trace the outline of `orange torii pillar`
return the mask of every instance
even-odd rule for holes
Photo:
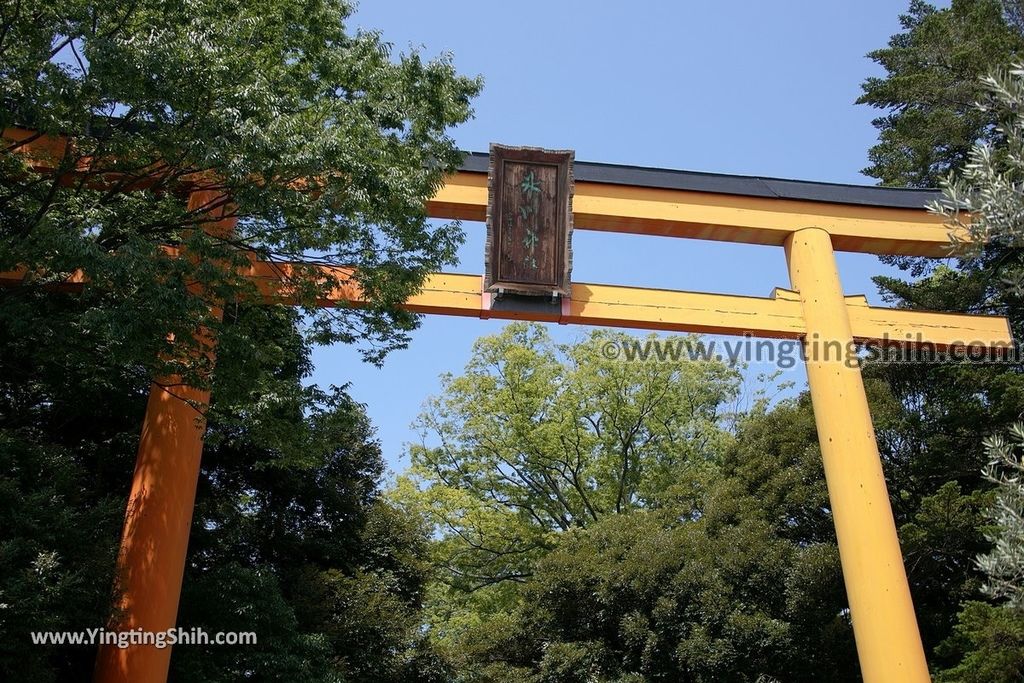
[[[856,364],[849,362],[854,340],[829,233],[814,227],[798,230],[787,238],[785,247],[792,287],[800,293],[806,327],[804,342],[808,380],[859,659],[864,680],[872,682],[913,683],[931,681],[919,632],[861,373]]]
[[[165,632],[175,627],[200,466],[205,427],[204,408],[209,404],[210,392],[187,386],[172,377],[151,385],[123,529],[115,576],[113,612],[109,628],[113,631]],[[123,649],[109,644],[100,646],[94,676],[96,683],[159,683],[167,680],[171,647],[158,648],[151,644],[133,645]],[[200,189],[189,194],[188,211],[199,212],[222,203],[220,193]],[[203,228],[214,233],[231,233],[238,219],[226,216],[227,205],[209,212],[212,218]],[[200,330],[196,335],[212,358],[214,341],[208,330]],[[218,318],[222,311],[215,309]]]

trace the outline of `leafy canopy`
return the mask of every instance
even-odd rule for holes
[[[1020,114],[1024,101],[1024,67],[1018,66],[987,76],[983,81],[989,92],[992,106],[1015,113],[1012,118],[998,129],[1005,141],[998,155],[986,144],[974,145],[962,175],[945,183],[943,200],[931,208],[967,231],[972,239],[961,248],[970,259],[984,258],[985,249],[996,248],[1018,257],[1024,242],[1024,193],[1021,188],[1024,177],[1024,114]],[[987,537],[993,546],[990,552],[979,558],[979,563],[986,576],[985,592],[994,599],[1005,598],[1009,606],[1024,616],[1024,490],[1021,483],[1022,468],[1019,450],[1024,438],[1024,426],[1017,422],[1009,431],[1009,441],[1000,434],[991,435],[984,443],[990,460],[983,471],[985,479],[996,485],[996,499],[990,515],[997,529]],[[1016,259],[999,269],[1008,298],[1019,300],[1024,297],[1024,270]],[[962,211],[971,212],[971,221],[962,220]],[[983,111],[991,107],[979,105]]]
[[[425,443],[411,450],[412,467],[401,490],[416,508],[423,511],[444,540],[439,558],[453,580],[473,585],[524,577],[533,557],[550,543],[550,533],[585,526],[605,516],[632,509],[657,506],[676,483],[692,475],[692,469],[713,460],[727,438],[718,421],[725,407],[736,394],[739,373],[720,362],[666,363],[631,363],[605,358],[601,349],[608,343],[624,343],[632,337],[618,332],[596,331],[577,344],[555,345],[541,325],[511,324],[498,335],[478,339],[462,376],[444,376],[442,394],[430,400],[419,421]]]
[[[979,111],[974,105],[984,94],[980,76],[1024,53],[1024,38],[1020,23],[1012,20],[1019,16],[1020,2],[993,0],[953,0],[948,8],[939,9],[921,0],[912,0],[908,12],[900,17],[903,32],[893,35],[887,47],[870,52],[868,56],[886,70],[885,77],[868,77],[862,85],[863,93],[857,102],[886,111],[872,122],[879,131],[879,142],[869,150],[870,166],[862,172],[891,186],[936,187],[947,174],[963,166],[974,143],[979,140],[995,141],[998,137],[990,112]]]
[[[154,365],[157,350],[187,366],[193,356],[166,348],[167,333],[186,346],[200,323],[216,327],[207,299],[230,302],[252,294],[231,268],[249,250],[268,260],[307,260],[358,267],[358,280],[371,304],[365,309],[308,310],[311,330],[320,341],[365,341],[364,351],[372,361],[404,342],[415,317],[393,308],[417,289],[426,273],[450,261],[462,236],[457,224],[428,224],[422,205],[461,158],[446,130],[470,117],[470,102],[481,83],[457,75],[448,57],[426,62],[416,51],[393,58],[378,33],[345,31],[351,8],[345,0],[277,0],[255,3],[227,0],[143,1],[79,0],[57,3],[29,0],[0,9],[0,127],[19,126],[50,135],[70,135],[75,142],[60,155],[35,157],[56,170],[39,172],[27,166],[22,146],[5,142],[0,165],[0,270],[27,264],[39,286],[82,268],[91,279],[84,309],[69,323],[82,331],[93,347],[129,360]],[[211,236],[200,230],[211,208],[223,208],[240,219],[234,236]],[[186,208],[185,182],[198,183],[229,198],[191,211]],[[332,277],[310,282],[304,269],[296,277],[302,301],[310,305],[337,282]],[[173,259],[160,248],[166,244],[185,244],[195,259]],[[206,297],[190,295],[188,286],[198,284]]]
[[[656,506],[635,507],[559,533],[551,550],[532,563],[532,574],[497,601],[484,588],[473,594],[474,618],[464,617],[451,607],[459,596],[451,589],[431,612],[439,643],[455,665],[458,681],[607,682],[757,680],[815,681],[826,671],[835,680],[856,680],[856,660],[820,458],[809,399],[783,401],[768,411],[762,404],[737,420],[735,438],[723,447],[713,462],[696,467],[678,466],[691,475],[681,478]]]
[[[32,153],[5,137],[0,152],[0,271],[28,267],[26,284],[0,292],[0,604],[0,679],[48,681],[80,680],[96,656],[89,648],[37,648],[26,642],[30,629],[81,630],[106,623],[124,503],[151,377],[174,373],[191,382],[208,381],[207,358],[190,348],[201,325],[216,332],[218,360],[180,621],[214,630],[256,630],[259,647],[184,649],[172,658],[173,676],[187,680],[422,681],[440,677],[418,616],[425,578],[423,529],[378,498],[381,457],[363,410],[341,390],[307,386],[312,341],[362,341],[371,361],[404,342],[416,319],[394,308],[419,286],[425,273],[451,260],[461,235],[458,225],[427,223],[422,204],[460,159],[447,130],[467,119],[480,83],[457,75],[448,56],[428,62],[415,52],[395,56],[377,34],[345,31],[350,5],[340,0],[178,1],[26,0],[0,5],[0,125],[73,140],[59,154]],[[357,267],[368,307],[321,310],[252,305],[253,288],[234,272],[250,255],[267,260],[305,260]],[[310,306],[335,282],[297,277],[299,302]],[[204,232],[212,208],[239,218],[233,236]],[[189,210],[188,191],[198,183],[222,200]],[[90,280],[81,291],[55,291],[53,287],[81,268]],[[169,257],[165,245],[186,247],[189,258]]]

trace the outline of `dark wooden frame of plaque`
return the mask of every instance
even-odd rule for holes
[[[507,293],[534,296],[570,296],[572,260],[571,239],[573,228],[572,202],[574,191],[573,163],[574,150],[550,150],[533,147],[515,147],[492,143],[490,147],[488,178],[487,235],[485,248],[485,269],[484,290],[488,292],[502,291]],[[555,267],[556,273],[554,281],[526,282],[502,277],[500,255],[502,230],[510,229],[497,207],[501,208],[503,200],[502,192],[505,175],[505,162],[509,162],[543,166],[555,166],[557,170],[557,182],[556,199],[560,205],[556,211]]]

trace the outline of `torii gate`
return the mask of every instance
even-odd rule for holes
[[[864,681],[901,683],[930,681],[860,371],[840,358],[820,357],[809,346],[827,341],[845,349],[855,342],[930,344],[937,348],[1007,348],[1013,343],[1007,320],[1000,317],[871,308],[863,297],[844,297],[833,251],[942,257],[949,253],[948,231],[941,219],[923,209],[935,192],[805,182],[586,163],[576,163],[572,219],[577,229],[784,246],[792,289],[776,288],[767,298],[578,283],[556,304],[496,303],[479,275],[433,274],[421,292],[407,300],[404,308],[421,313],[805,340],[809,384],[860,664]],[[196,422],[195,403],[208,404],[209,392],[187,387],[171,392],[154,384],[149,397],[118,559],[120,628],[160,632],[175,627],[205,427]],[[483,221],[488,211],[488,155],[473,153],[425,206],[430,217]],[[166,681],[171,648],[102,646],[94,678],[98,683]],[[247,270],[268,300],[282,301],[281,283],[288,266],[256,262]],[[33,157],[44,154],[54,140],[36,140],[28,130],[5,129],[3,137]],[[350,280],[319,304],[359,303],[359,288]],[[198,211],[217,202],[217,193],[196,187],[189,196],[189,207]],[[236,219],[214,214],[209,229],[230,232]],[[25,270],[0,274],[0,284],[15,284],[25,277]],[[352,275],[343,268],[326,268],[335,274]]]

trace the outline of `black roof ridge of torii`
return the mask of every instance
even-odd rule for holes
[[[593,162],[574,162],[574,180],[580,181],[665,189],[724,194],[753,197],[836,203],[889,208],[924,209],[929,203],[941,199],[942,193],[935,189],[901,188],[809,181],[758,176],[738,175]],[[467,152],[460,171],[486,173],[488,169],[489,154],[480,152]]]

